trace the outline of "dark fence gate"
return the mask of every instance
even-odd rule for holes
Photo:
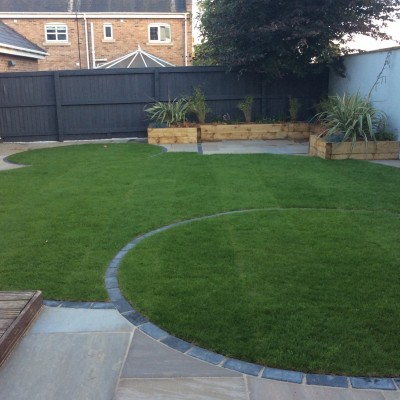
[[[254,97],[253,118],[274,117],[288,114],[288,95],[299,98],[301,105],[300,118],[306,119],[313,115],[313,107],[328,90],[328,72],[303,78],[286,78],[269,82],[260,74],[244,74],[240,76],[221,67],[176,67],[172,68],[100,70],[58,71],[43,72],[0,74],[0,138],[5,141],[40,141],[44,140],[57,141],[84,139],[134,137],[146,137],[147,121],[143,110],[145,105],[155,100],[165,101],[178,97],[191,95],[195,87],[200,86],[205,94],[212,111],[208,117],[210,121],[222,118],[226,113],[233,119],[243,119],[237,107],[238,103],[247,95]]]

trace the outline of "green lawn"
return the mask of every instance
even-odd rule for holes
[[[400,252],[398,244],[400,216],[386,213],[297,210],[265,211],[224,216],[180,226],[146,239],[124,259],[121,277],[121,285],[132,304],[169,332],[199,345],[227,355],[271,366],[306,371],[363,375],[374,373],[399,374],[400,364],[398,347],[400,275]]]
[[[0,173],[0,241],[2,252],[0,260],[0,290],[41,289],[47,299],[96,301],[108,299],[103,282],[106,265],[118,251],[135,236],[177,221],[233,210],[256,209],[277,209],[225,216],[181,226],[148,239],[130,253],[122,265],[120,280],[125,295],[138,309],[172,333],[228,355],[283,368],[362,375],[400,375],[400,353],[396,335],[400,330],[400,256],[398,242],[400,230],[400,170],[358,161],[333,162],[303,157],[264,155],[234,155],[202,156],[180,153],[160,153],[160,148],[139,144],[83,145],[31,151],[12,156],[12,160],[33,166]]]

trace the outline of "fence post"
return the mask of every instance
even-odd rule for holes
[[[267,115],[267,97],[266,99],[267,93],[267,84],[266,79],[264,75],[263,74],[261,78],[262,80],[262,84],[261,105],[261,110],[262,118],[266,117]]]
[[[56,111],[57,127],[58,141],[63,142],[64,138],[63,126],[62,121],[62,115],[61,98],[61,94],[60,79],[59,72],[54,72],[54,81],[55,95]]]
[[[154,97],[156,101],[159,101],[160,99],[160,95],[159,78],[159,72],[157,68],[156,68],[154,72]]]

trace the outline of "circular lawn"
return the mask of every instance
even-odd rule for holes
[[[120,270],[120,285],[131,304],[153,322],[174,335],[208,349],[228,356],[273,367],[311,372],[353,375],[398,376],[400,369],[400,353],[397,336],[400,331],[400,249],[397,235],[400,219],[398,214],[381,212],[296,209],[278,209],[273,210],[246,212],[202,220],[175,227],[144,240],[125,257]]]

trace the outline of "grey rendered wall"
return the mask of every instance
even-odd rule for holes
[[[341,78],[331,71],[329,86],[329,94],[331,95],[347,93],[352,94],[358,91],[362,94],[368,95],[384,65],[389,52],[388,64],[382,73],[382,77],[372,92],[371,97],[375,107],[385,112],[388,117],[389,129],[394,132],[400,137],[400,48],[394,48],[392,49],[380,50],[367,53],[346,56],[344,61],[346,68],[346,78]]]

